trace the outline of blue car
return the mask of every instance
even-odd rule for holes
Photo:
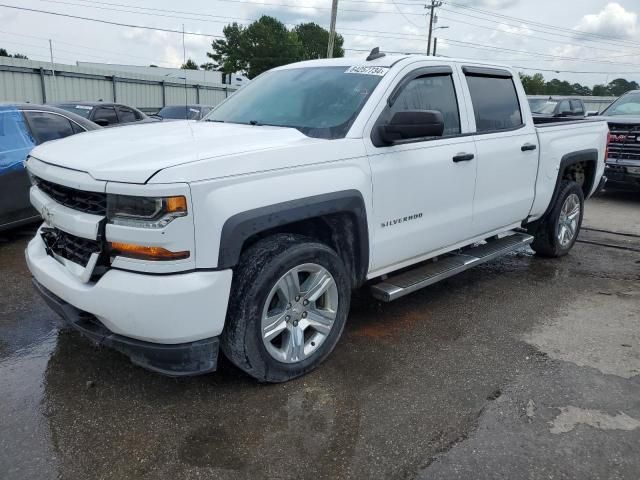
[[[19,226],[36,220],[40,217],[31,206],[29,198],[30,181],[22,163],[33,147],[47,141],[59,139],[75,134],[101,128],[94,123],[80,116],[55,107],[32,104],[0,104],[0,231]]]

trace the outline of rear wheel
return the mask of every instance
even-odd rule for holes
[[[561,184],[559,193],[555,204],[550,212],[534,232],[535,238],[531,246],[538,255],[548,257],[559,257],[567,254],[575,244],[582,224],[584,204],[584,196],[581,188],[575,181],[563,180]]]
[[[333,349],[342,333],[350,304],[350,284],[342,261],[332,249],[303,236],[287,234],[278,234],[258,242],[245,252],[235,272],[226,327],[222,337],[222,350],[232,362],[251,376],[265,382],[282,382],[307,373],[319,365]]]

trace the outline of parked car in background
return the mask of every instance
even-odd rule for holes
[[[603,111],[600,116],[605,118],[608,122],[610,130],[605,173],[609,180],[614,184],[636,187],[640,187],[640,90],[634,90],[623,95]]]
[[[534,121],[536,124],[554,121],[565,119],[569,119],[582,118],[586,116],[586,111],[584,103],[581,99],[571,98],[550,97],[547,99],[528,99]]]
[[[23,163],[32,148],[45,142],[100,128],[98,125],[82,117],[61,109],[49,106],[32,104],[0,104],[0,231],[39,219],[39,214],[31,205],[29,198],[30,182]]]
[[[155,121],[141,111],[133,107],[116,103],[100,102],[65,102],[54,105],[60,108],[74,113],[83,117],[103,127],[108,127],[134,123],[143,123]]]
[[[165,106],[156,114],[152,116],[162,120],[200,120],[210,112],[213,107],[214,106],[197,104],[190,105],[177,105]]]

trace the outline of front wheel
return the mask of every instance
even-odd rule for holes
[[[535,239],[531,246],[538,255],[548,257],[559,257],[567,254],[576,242],[582,223],[584,207],[584,195],[580,186],[575,181],[564,180],[561,184],[559,193],[553,208],[534,232]]]
[[[234,275],[229,310],[221,345],[224,353],[235,365],[259,380],[269,382],[281,382],[303,375],[318,366],[332,351],[341,335],[349,309],[350,297],[350,283],[342,261],[331,248],[306,237],[289,234],[278,234],[260,241],[248,249],[243,255]]]

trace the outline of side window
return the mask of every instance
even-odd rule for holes
[[[523,124],[521,112],[516,89],[512,78],[485,76],[467,75],[466,77],[470,92],[476,121],[476,131],[480,133],[510,129],[518,127]]]
[[[570,102],[571,106],[571,110],[574,114],[579,115],[583,115],[584,113],[583,103],[579,100],[571,100]]]
[[[564,100],[560,102],[558,109],[558,113],[561,114],[562,114],[566,112],[570,112],[571,110],[571,108],[568,100]]]
[[[39,144],[48,141],[62,138],[75,134],[71,123],[65,116],[44,112],[26,111],[25,114],[34,135]]]
[[[81,133],[86,131],[86,129],[85,129],[73,121],[71,121],[71,123],[74,134]]]
[[[432,75],[419,77],[410,81],[401,92],[392,106],[386,109],[377,124],[388,122],[394,114],[401,111],[416,110],[436,110],[442,113],[444,120],[444,136],[455,135],[461,133],[459,112],[454,84],[451,75]]]
[[[138,120],[133,110],[129,108],[121,106],[118,106],[117,109],[118,116],[120,123],[125,123],[134,122]]]
[[[35,143],[27,127],[22,113],[16,110],[5,110],[0,105],[0,175],[7,171],[22,168],[22,163]]]
[[[118,118],[116,115],[115,109],[113,107],[101,106],[96,108],[96,110],[93,116],[93,121],[102,120],[106,121],[108,125],[118,124]]]

